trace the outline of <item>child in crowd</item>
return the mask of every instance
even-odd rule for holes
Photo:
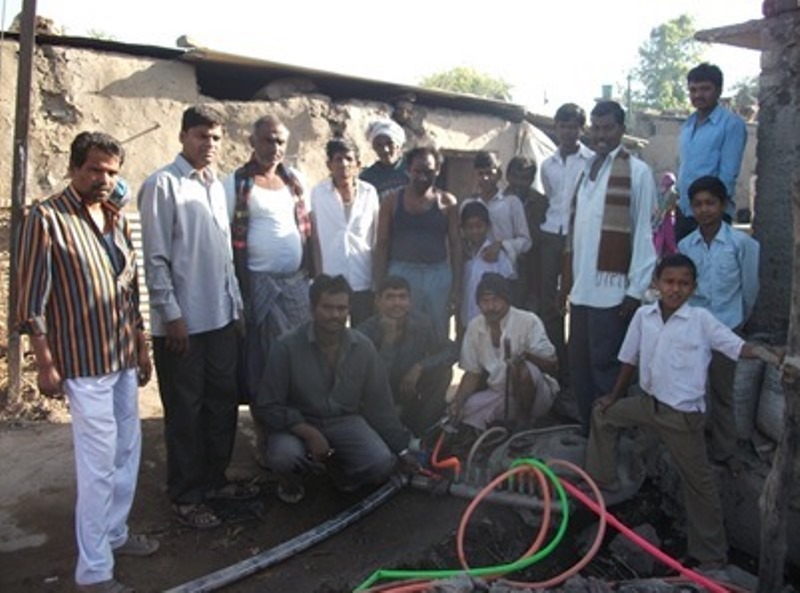
[[[494,261],[488,261],[482,257],[483,251],[491,248],[494,242],[491,236],[492,226],[488,209],[481,201],[473,201],[463,206],[460,215],[462,233],[464,240],[464,260],[463,293],[461,301],[461,309],[458,320],[459,336],[463,335],[464,330],[471,320],[481,313],[474,295],[477,287],[484,273],[489,272],[496,272],[509,279],[514,274],[514,266],[506,252],[500,249]]]
[[[491,245],[481,250],[481,258],[490,263],[496,262],[501,251],[506,253],[515,268],[512,275],[512,303],[518,305],[522,299],[518,281],[518,261],[520,256],[531,248],[531,239],[523,205],[519,197],[500,190],[499,185],[502,178],[501,162],[496,154],[486,151],[480,151],[475,155],[474,166],[478,189],[478,197],[468,198],[462,204],[462,208],[468,203],[477,201],[482,203],[488,210],[491,223]]]
[[[689,301],[692,305],[705,308],[719,321],[734,331],[739,333],[753,311],[759,290],[759,244],[747,234],[734,228],[722,218],[729,202],[725,184],[716,176],[703,176],[694,181],[688,189],[690,204],[698,227],[678,244],[679,251],[692,259],[698,271],[697,289]],[[737,455],[737,437],[734,419],[732,392],[736,363],[715,352],[709,368],[708,396],[711,403],[710,422],[710,453],[714,462],[725,465],[734,476],[741,471],[741,462]]]
[[[675,234],[675,208],[677,201],[676,178],[672,172],[667,171],[662,175],[659,185],[658,208],[653,221],[653,239],[657,257],[660,259],[667,255],[673,254],[678,251]]]
[[[509,162],[506,169],[507,186],[504,193],[518,197],[522,203],[531,238],[531,248],[525,253],[520,255],[518,262],[519,289],[518,293],[522,298],[520,305],[527,309],[532,309],[539,299],[539,291],[542,284],[541,280],[542,262],[539,247],[541,232],[539,228],[544,219],[547,208],[547,200],[545,196],[537,191],[532,187],[537,171],[536,163],[531,158],[523,156],[515,156]]]
[[[697,271],[691,259],[681,253],[665,257],[657,266],[655,276],[660,295],[658,302],[640,307],[634,315],[619,353],[622,367],[612,392],[598,399],[593,410],[587,453],[586,469],[603,489],[612,492],[620,488],[616,473],[616,443],[619,430],[626,427],[641,426],[653,429],[665,446],[682,479],[687,516],[688,553],[706,570],[722,570],[727,563],[727,543],[720,500],[715,479],[706,451],[704,436],[706,373],[714,350],[731,359],[760,357],[775,363],[776,357],[763,347],[747,343],[706,310],[687,303],[696,286]],[[624,397],[638,367],[642,396]]]

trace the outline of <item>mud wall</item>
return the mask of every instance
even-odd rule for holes
[[[28,200],[47,195],[63,185],[67,168],[69,144],[77,133],[84,130],[104,130],[124,142],[127,154],[122,173],[135,189],[151,171],[173,160],[179,149],[178,137],[181,113],[190,104],[211,101],[199,93],[194,67],[190,63],[56,46],[38,46],[36,50],[28,174]],[[311,94],[276,101],[214,102],[227,116],[226,138],[218,172],[225,176],[250,155],[247,140],[252,122],[266,113],[273,113],[284,119],[291,132],[287,160],[302,170],[310,184],[327,176],[323,146],[335,131],[343,131],[360,145],[363,165],[370,164],[375,158],[364,134],[370,121],[379,116],[389,116],[391,108],[387,103],[363,101],[332,102],[327,96]],[[422,108],[423,124],[427,134],[441,148],[459,151],[496,150],[504,162],[519,151],[520,125],[498,117],[438,108]],[[6,41],[0,48],[0,149],[0,200],[5,204],[10,197],[11,158],[16,90],[16,41]],[[549,141],[539,134],[539,140]]]

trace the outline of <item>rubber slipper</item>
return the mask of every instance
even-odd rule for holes
[[[198,504],[180,505],[173,505],[173,509],[177,522],[188,527],[199,530],[211,529],[219,526],[222,522],[220,518],[205,504],[199,503]]]

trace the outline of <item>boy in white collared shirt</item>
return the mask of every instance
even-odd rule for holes
[[[727,561],[727,545],[721,504],[714,475],[707,454],[704,436],[705,416],[705,384],[712,351],[717,351],[732,359],[762,357],[768,358],[769,354],[763,347],[748,344],[706,310],[686,303],[696,287],[696,268],[691,259],[681,253],[665,257],[656,268],[656,283],[661,295],[658,302],[640,308],[634,316],[619,353],[622,367],[612,392],[598,399],[594,405],[587,451],[586,469],[603,489],[613,491],[619,488],[616,472],[616,443],[619,429],[631,426],[647,426],[654,430],[668,450],[682,478],[687,517],[688,554],[699,562],[702,569],[723,569]],[[643,396],[623,397],[638,367]]]

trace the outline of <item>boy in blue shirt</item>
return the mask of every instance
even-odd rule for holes
[[[687,303],[696,286],[697,272],[693,261],[682,253],[664,257],[655,270],[656,284],[661,296],[658,302],[640,307],[634,315],[619,353],[622,366],[612,392],[596,400],[592,415],[586,462],[586,469],[603,489],[612,493],[620,488],[616,473],[616,445],[619,429],[632,426],[647,427],[654,430],[667,449],[682,479],[687,519],[688,554],[699,562],[701,570],[722,570],[727,562],[727,545],[721,504],[715,478],[707,456],[704,436],[706,372],[714,350],[732,359],[760,357],[774,362],[778,359],[763,347],[747,343],[714,317],[708,310]],[[624,397],[638,367],[642,396]]]
[[[690,300],[690,304],[709,310],[717,320],[736,332],[740,332],[753,310],[759,289],[758,271],[759,255],[759,244],[746,233],[736,230],[723,218],[728,204],[728,193],[724,183],[719,177],[705,176],[693,181],[688,190],[691,207],[699,227],[679,242],[678,249],[693,260],[698,272],[697,288]],[[724,464],[735,476],[741,469],[741,463],[736,456],[737,437],[733,408],[732,394],[736,363],[714,352],[709,369],[708,396],[711,403],[710,426],[711,439],[710,446],[712,459],[717,463]]]

